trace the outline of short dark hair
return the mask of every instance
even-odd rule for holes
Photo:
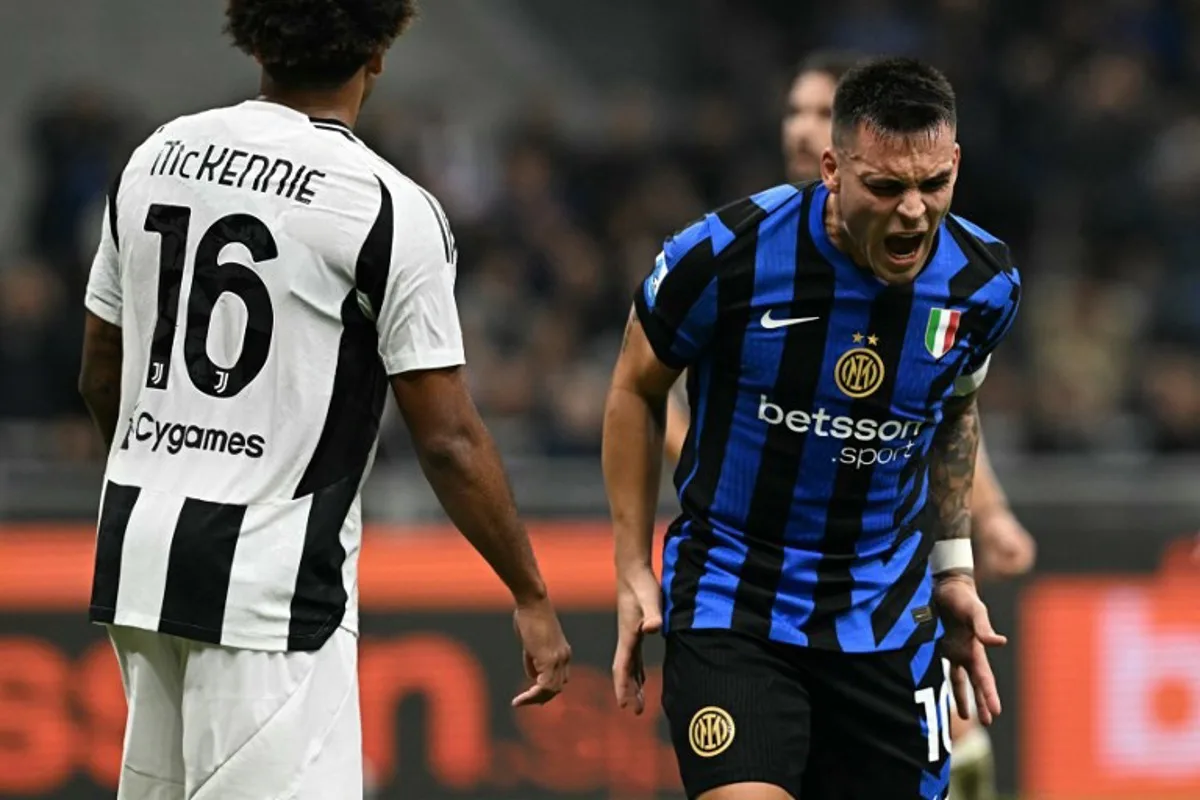
[[[387,49],[416,16],[416,0],[228,0],[225,29],[239,49],[258,59],[269,76],[279,84],[297,88],[334,88],[345,83],[377,52]]]
[[[799,77],[809,73],[818,73],[828,75],[835,83],[841,79],[846,72],[866,60],[866,56],[862,53],[850,50],[824,49],[810,52],[797,65],[794,77]]]
[[[930,130],[946,123],[953,131],[957,124],[956,97],[950,81],[937,69],[916,59],[901,57],[870,59],[849,69],[838,83],[833,106],[833,139],[839,144],[862,124],[886,134],[903,135]]]

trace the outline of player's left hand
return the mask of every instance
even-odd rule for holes
[[[978,560],[977,573],[981,580],[1012,578],[1026,573],[1032,568],[1036,555],[1036,544],[1033,538],[1012,512],[1007,510],[995,510],[972,522]]]
[[[533,682],[531,686],[512,699],[511,705],[515,707],[546,704],[560,693],[569,679],[569,664],[572,653],[556,613],[547,599],[526,606],[518,605],[513,616],[514,630],[521,642],[523,660],[526,676]]]
[[[980,723],[988,726],[1001,712],[1001,703],[994,676],[987,657],[986,648],[1002,646],[1008,642],[1006,637],[996,633],[990,622],[986,606],[978,595],[973,578],[966,575],[954,575],[936,580],[934,590],[934,600],[945,628],[943,643],[944,656],[951,662],[951,682],[959,715],[966,719],[969,715],[968,693],[973,687]]]

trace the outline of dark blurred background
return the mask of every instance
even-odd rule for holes
[[[795,64],[810,48],[834,46],[924,56],[946,70],[959,92],[964,163],[955,208],[1012,244],[1029,290],[1015,334],[999,357],[985,397],[994,447],[1003,454],[1085,454],[1098,458],[1146,458],[1200,450],[1200,18],[1197,5],[1183,0],[924,1],[846,0],[837,3],[697,0],[574,2],[427,2],[421,23],[397,46],[389,74],[361,124],[363,138],[442,199],[459,239],[461,274],[459,292],[476,397],[510,455],[596,457],[605,385],[633,288],[668,233],[709,208],[783,180],[778,138],[783,97]],[[218,2],[174,4],[137,19],[138,33],[117,36],[138,1],[91,5],[95,26],[57,17],[44,33],[64,40],[35,51],[7,115],[4,164],[25,173],[4,204],[8,235],[0,243],[0,369],[8,389],[0,394],[3,452],[10,456],[79,461],[99,456],[75,391],[82,291],[105,187],[131,148],[166,116],[248,96],[255,89],[248,64],[219,38]],[[380,455],[383,461],[408,458],[403,433],[391,427]],[[2,38],[24,37],[16,4],[2,12],[15,19]],[[189,47],[164,64],[143,58],[143,48],[168,53]],[[441,74],[420,56],[428,48],[452,66]]]

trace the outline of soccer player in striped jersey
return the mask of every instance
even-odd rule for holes
[[[860,64],[844,76],[833,105],[833,144],[821,157],[821,181],[778,186],[706,215],[668,240],[653,270],[636,294],[606,409],[603,461],[616,541],[619,631],[613,678],[619,702],[642,710],[640,641],[647,632],[666,630],[663,699],[688,797],[709,800],[847,797],[944,799],[948,780],[950,689],[962,707],[972,691],[987,725],[1001,708],[984,647],[1001,645],[974,585],[969,506],[979,433],[975,394],[1016,315],[1021,285],[1005,244],[949,211],[959,163],[954,92],[943,75],[910,59],[881,59]],[[685,367],[695,416],[675,475],[682,511],[668,531],[661,584],[651,569],[651,548],[668,392]]]
[[[845,51],[816,51],[801,62],[790,87],[782,123],[781,147],[788,181],[815,180],[820,176],[820,156],[831,143],[831,123],[836,83],[863,55]],[[1026,573],[1034,563],[1036,543],[1012,511],[991,465],[981,432],[972,492],[972,536],[979,561],[977,574],[981,580],[1011,578]],[[978,725],[973,709],[968,720],[952,714],[952,782],[957,800],[987,800],[996,794],[991,742],[985,730]],[[679,461],[690,424],[690,415],[682,380],[677,382],[670,396],[665,436],[666,456],[673,464]]]
[[[86,298],[86,333],[80,387],[109,450],[100,512],[90,620],[108,626],[124,679],[128,708],[119,798],[362,798],[363,771],[357,676],[358,567],[362,528],[360,490],[374,459],[380,418],[389,388],[406,422],[425,473],[450,517],[511,590],[525,667],[534,684],[514,698],[514,705],[546,702],[562,690],[570,652],[512,500],[500,458],[465,389],[462,339],[453,292],[458,252],[438,201],[358,141],[351,128],[383,67],[384,54],[415,13],[412,0],[228,0],[226,26],[235,44],[263,66],[259,98],[172,120],[137,148],[112,188]]]

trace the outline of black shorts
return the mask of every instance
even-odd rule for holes
[[[687,630],[667,634],[664,668],[663,703],[687,796],[694,799],[704,792],[731,783],[762,782],[779,785],[799,800],[944,800],[948,790],[950,689],[939,643],[883,653],[844,653],[780,644],[724,630]]]

